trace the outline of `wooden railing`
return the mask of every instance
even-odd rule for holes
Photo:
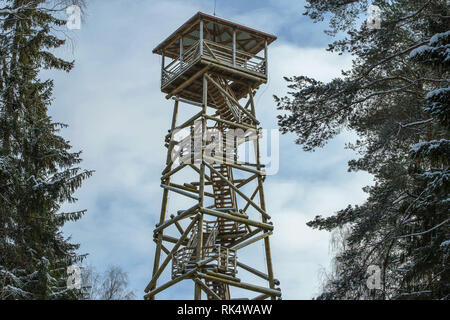
[[[267,76],[266,59],[243,51],[237,50],[233,53],[233,48],[228,46],[222,45],[209,40],[203,40],[203,43],[198,40],[188,49],[184,52],[181,59],[175,59],[168,65],[162,68],[161,81],[162,88],[163,87],[186,70],[200,58],[200,52],[203,51],[203,57],[227,66],[239,69],[242,71],[249,71],[261,76]],[[201,50],[201,45],[203,45],[203,50]]]
[[[266,62],[264,58],[242,51],[236,49],[235,60],[233,62],[233,48],[213,42],[214,41],[204,40],[204,48],[203,52],[204,56],[209,58],[231,66],[241,68],[250,71],[258,73],[262,75],[266,75]]]
[[[185,70],[189,68],[194,61],[199,57],[200,51],[200,44],[199,46],[200,41],[196,41],[190,48],[183,53],[181,61],[178,59],[172,61],[169,65],[162,69],[162,86],[163,86]]]
[[[224,247],[215,245],[211,246],[202,246],[202,258],[205,259],[211,257],[215,257],[215,259],[211,261],[211,263],[204,267],[213,271],[223,273],[228,275],[235,276],[237,272],[237,259],[236,250]],[[175,279],[185,273],[190,271],[196,267],[196,248],[184,247],[175,253],[172,258],[172,279]]]

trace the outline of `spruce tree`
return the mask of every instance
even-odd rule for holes
[[[60,231],[65,222],[79,220],[85,211],[67,213],[59,212],[63,203],[76,201],[72,194],[81,186],[82,181],[91,175],[92,171],[83,170],[78,166],[81,161],[80,152],[72,152],[69,142],[59,135],[65,124],[53,122],[47,112],[52,100],[53,80],[40,80],[39,72],[44,69],[56,69],[68,72],[73,68],[73,62],[64,61],[53,54],[52,50],[64,45],[65,40],[57,37],[54,31],[65,27],[66,21],[59,15],[65,7],[57,7],[63,3],[43,0],[3,0],[4,7],[0,9],[0,190],[0,299],[71,299],[79,297],[79,292],[66,288],[67,267],[80,262],[83,256],[76,253],[79,245],[71,243]]]
[[[307,152],[321,147],[345,129],[357,133],[358,140],[347,147],[354,150],[361,156],[349,162],[349,171],[366,171],[374,176],[375,185],[363,189],[368,193],[367,201],[361,205],[350,205],[346,208],[326,217],[318,216],[307,224],[312,227],[331,231],[344,229],[346,236],[336,254],[334,271],[325,284],[320,299],[448,299],[450,291],[449,270],[449,117],[449,90],[448,85],[450,56],[449,27],[449,9],[445,0],[344,1],[336,0],[308,0],[305,14],[317,22],[330,18],[330,28],[327,33],[338,38],[327,49],[332,52],[351,54],[354,58],[351,70],[343,71],[341,77],[326,83],[304,76],[286,78],[291,92],[283,98],[274,97],[279,109],[284,112],[278,117],[282,133],[293,132],[297,134],[297,141]],[[378,6],[381,20],[380,29],[369,28],[367,23],[362,23],[371,4]],[[367,287],[368,271],[374,265],[380,268],[381,287],[371,290]]]

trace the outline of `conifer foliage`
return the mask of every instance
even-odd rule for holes
[[[59,69],[68,72],[73,68],[73,62],[64,61],[53,54],[52,50],[64,45],[65,41],[57,36],[55,30],[62,30],[66,23],[61,14],[70,1],[18,0],[0,1],[0,189],[0,299],[66,299],[79,297],[79,293],[66,287],[67,267],[80,261],[83,257],[75,252],[78,246],[62,235],[61,228],[65,222],[79,220],[85,211],[66,213],[59,212],[63,203],[76,201],[72,194],[81,186],[82,181],[92,175],[91,171],[83,170],[78,166],[81,161],[80,152],[70,152],[71,145],[59,135],[65,124],[53,122],[47,112],[52,100],[53,80],[41,80],[38,73],[44,69]]]
[[[449,299],[450,289],[449,170],[450,148],[449,70],[450,58],[450,11],[446,0],[351,0],[308,0],[305,14],[315,21],[329,19],[330,29],[326,32],[337,37],[329,46],[329,52],[352,54],[354,58],[351,70],[343,72],[341,77],[326,83],[304,76],[286,78],[290,92],[287,96],[275,99],[282,113],[279,117],[280,130],[284,133],[293,132],[297,134],[297,141],[307,152],[323,146],[331,139],[344,130],[351,130],[358,135],[358,141],[347,145],[361,156],[349,162],[349,171],[365,171],[374,175],[375,185],[364,189],[368,194],[367,202],[358,206],[350,206],[333,214],[323,213],[328,217],[318,216],[307,224],[311,227],[345,234],[334,260],[334,270],[329,275],[319,299]],[[381,20],[380,29],[370,28],[363,21],[370,5],[378,6]],[[380,270],[380,287],[370,289],[366,284],[371,266],[378,266]]]

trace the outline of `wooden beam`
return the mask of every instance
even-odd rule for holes
[[[177,243],[179,239],[169,236],[165,235],[163,235],[162,238],[163,241],[169,242],[175,244]],[[183,245],[187,244],[187,240],[186,240],[181,244]]]
[[[172,97],[173,100],[189,104],[194,106],[201,107],[202,107],[202,104],[197,102],[192,101],[187,99],[176,97]]]
[[[156,228],[154,229],[154,233],[157,233],[170,226],[176,222],[184,219],[196,213],[196,210],[199,209],[199,205],[197,204],[195,205],[187,210],[186,210],[181,214],[177,216],[170,220],[166,221],[162,223]]]
[[[166,94],[166,99],[169,99],[174,96],[180,92],[192,83],[198,78],[203,75],[203,73],[207,71],[210,67],[210,65],[208,65],[206,66],[197,72],[187,80],[185,81],[179,86],[175,89],[171,91],[167,96]]]
[[[241,282],[241,279],[228,275],[216,272],[206,271],[204,271],[205,274],[216,277],[229,280],[232,281]]]
[[[253,207],[263,215],[266,216],[270,217],[268,214],[253,201],[249,198],[242,192],[232,183],[224,176],[218,171],[210,165],[204,161],[206,166],[213,172],[221,178],[224,182],[244,199],[249,202]]]
[[[245,218],[241,218],[236,216],[210,209],[204,208],[200,208],[201,212],[221,218],[250,225],[259,228],[266,230],[273,230],[273,225],[267,224],[268,223],[263,223]]]
[[[193,279],[196,284],[209,296],[210,296],[215,300],[222,300],[221,298],[204,283],[198,278],[195,278]]]
[[[267,232],[260,235],[258,237],[252,238],[238,245],[234,245],[233,244],[232,249],[238,250],[243,248],[254,243],[263,239],[267,239],[272,234],[271,230],[270,232]]]
[[[179,171],[185,167],[186,167],[186,164],[182,164],[180,165],[176,168],[165,174],[161,177],[162,182],[163,181],[170,177],[174,174]]]
[[[184,128],[193,124],[195,121],[196,120],[202,116],[202,111],[200,111],[200,112],[196,114],[187,120],[182,124],[178,126],[168,134],[170,135],[175,130],[183,129]]]
[[[194,164],[189,164],[190,167],[199,174],[201,174],[200,168],[199,170]],[[211,178],[207,175],[205,173],[205,176],[206,180],[211,181]]]
[[[198,24],[194,23],[193,24],[186,28],[183,32],[178,34],[178,36],[176,36],[169,42],[165,45],[165,49],[166,49],[174,44],[180,37],[185,35],[189,33],[192,29],[194,27]],[[174,56],[177,57],[177,54],[174,53]]]
[[[195,188],[197,187],[191,186],[193,187],[189,187],[173,183],[170,183],[169,186],[184,190],[186,191],[195,193],[200,195],[200,191]],[[214,198],[216,196],[213,194],[208,192],[204,192],[204,195],[210,197]]]
[[[257,127],[248,126],[244,124],[241,124],[218,118],[210,116],[206,115],[208,116],[205,116],[207,119],[221,123],[227,124],[232,127],[237,128],[239,128],[245,130],[255,130],[256,128]]]
[[[166,255],[170,254],[170,252],[165,246],[161,244],[162,251],[163,250],[166,254]]]
[[[178,221],[175,221],[174,223],[177,229],[181,235],[185,233],[183,232],[185,232],[181,226]]]
[[[256,170],[249,168],[244,167],[244,166],[232,163],[226,163],[227,165],[236,169],[248,172],[255,174],[257,174],[259,176],[265,176],[265,172],[260,170]]]
[[[156,294],[185,279],[189,278],[194,275],[197,270],[195,269],[194,269],[183,275],[182,275],[179,277],[170,281],[156,289],[150,292],[143,297],[146,299],[150,299],[156,295]]]
[[[215,60],[219,61],[214,53],[208,45],[207,42],[204,42],[204,45],[207,50]]]
[[[250,198],[252,201],[255,198],[259,190],[259,185],[255,190]],[[248,201],[246,205],[242,211],[245,212],[246,212],[249,206],[250,206],[250,202],[249,203]]]
[[[214,281],[216,281],[228,284],[232,286],[238,287],[249,290],[263,293],[268,294],[272,296],[281,296],[281,291],[276,289],[267,288],[250,284],[246,283],[233,281],[215,277],[208,275],[204,273],[199,272],[198,271],[197,276],[202,278]]]
[[[254,39],[256,43],[255,45],[247,50],[246,51],[250,53],[252,53],[253,50],[258,47],[264,44],[265,40],[264,39],[259,41],[258,41],[255,39]]]
[[[180,189],[163,184],[161,184],[161,187],[168,190],[172,191],[185,196],[191,198],[195,200],[199,200],[201,198],[197,195],[195,195]]]
[[[238,240],[232,243],[231,245],[234,246],[244,242],[245,241],[249,239],[260,232],[263,231],[261,228],[257,228],[244,236]]]
[[[268,275],[264,274],[264,273],[257,270],[245,264],[238,261],[237,262],[237,266],[238,266],[247,271],[263,279],[268,281],[269,279]]]
[[[254,179],[258,177],[258,176],[259,175],[255,174],[251,176],[245,180],[236,185],[237,188],[240,188],[245,185],[249,183],[254,180]]]

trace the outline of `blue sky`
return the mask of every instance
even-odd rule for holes
[[[76,61],[75,69],[69,75],[62,72],[44,72],[42,76],[55,78],[54,102],[49,111],[53,119],[71,125],[61,134],[72,143],[74,150],[83,150],[83,167],[97,171],[76,194],[79,200],[76,204],[64,206],[64,210],[88,209],[88,213],[80,221],[66,225],[63,231],[81,246],[80,252],[89,254],[88,261],[101,271],[111,264],[119,265],[129,274],[131,286],[140,298],[151,276],[155,245],[152,240],[153,228],[159,217],[162,193],[159,183],[166,155],[162,140],[170,124],[172,105],[160,91],[160,57],[151,54],[152,49],[179,26],[198,11],[212,14],[214,0],[172,0],[168,1],[140,0],[91,0],[81,30],[73,30],[69,34],[72,39],[64,49],[58,50],[59,55]],[[331,257],[329,250],[329,234],[310,229],[304,224],[318,214],[328,215],[348,205],[362,203],[366,196],[360,189],[371,182],[371,177],[363,173],[347,173],[347,162],[354,155],[344,148],[344,143],[354,138],[351,133],[343,133],[324,148],[313,153],[305,153],[294,141],[294,135],[280,135],[280,169],[277,175],[267,177],[265,185],[267,206],[275,226],[272,247],[275,276],[280,280],[284,299],[309,299],[319,292],[321,270],[329,268]],[[315,24],[302,14],[304,1],[257,1],[217,0],[217,15],[222,17],[278,36],[278,40],[269,48],[269,83],[261,88],[256,98],[258,115],[264,128],[276,128],[276,108],[271,94],[284,95],[286,88],[282,76],[307,75],[326,82],[340,75],[340,70],[350,68],[351,57],[333,55],[325,51],[330,38],[323,33],[326,24]],[[158,296],[167,299],[191,299],[193,295],[193,283],[185,282]],[[263,247],[256,247],[249,254],[252,263],[264,270]]]

